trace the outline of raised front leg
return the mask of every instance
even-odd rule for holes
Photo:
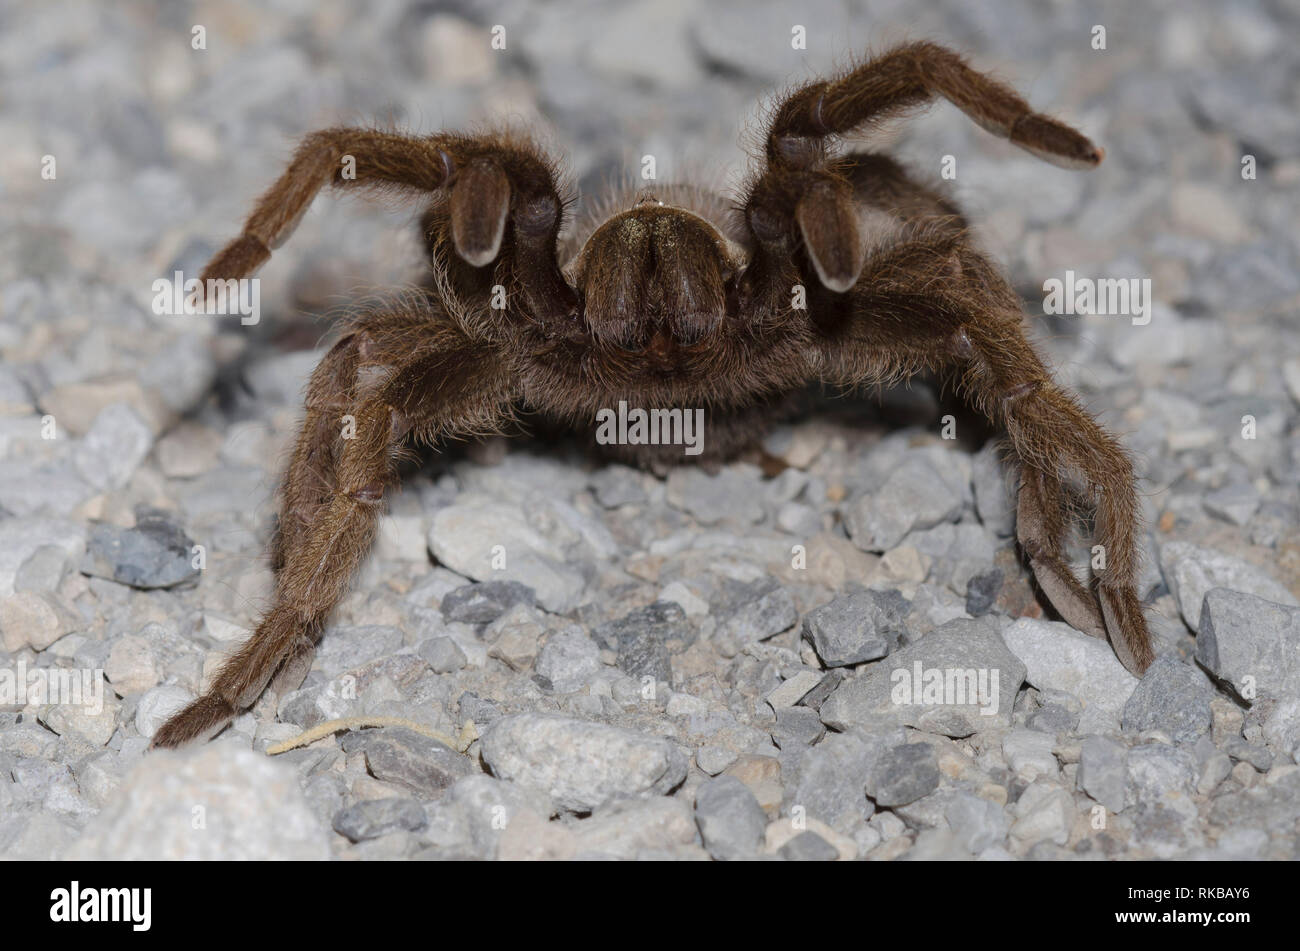
[[[328,185],[379,194],[398,193],[446,198],[449,240],[458,256],[474,268],[483,268],[499,260],[536,301],[539,313],[566,313],[575,300],[556,262],[556,243],[564,211],[553,164],[532,142],[503,135],[472,136],[447,133],[419,136],[367,129],[335,128],[314,132],[303,139],[282,175],[258,200],[240,235],[225,246],[205,268],[201,280],[243,278],[254,274],[290,236],[320,190]],[[508,222],[514,225],[505,254]]]
[[[1092,168],[1101,161],[1104,151],[1071,127],[1033,110],[1013,89],[968,66],[960,55],[935,43],[921,42],[898,47],[834,79],[811,83],[791,93],[776,105],[766,138],[761,168],[750,183],[744,202],[746,218],[755,241],[754,275],[748,281],[751,293],[765,293],[759,286],[802,250],[821,284],[835,293],[845,293],[856,284],[869,254],[897,239],[901,208],[872,209],[857,202],[854,161],[837,159],[830,148],[840,137],[870,131],[884,121],[906,115],[940,97],[950,100],[982,127],[1052,163],[1069,168]],[[788,294],[788,286],[766,288],[767,295]]]

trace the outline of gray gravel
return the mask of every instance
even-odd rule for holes
[[[437,859],[1300,858],[1300,275],[1296,233],[1300,140],[1296,9],[1285,4],[1187,2],[1153,13],[1138,5],[864,1],[543,3],[343,4],[73,4],[4,5],[0,259],[0,855],[16,858]],[[328,320],[345,301],[419,277],[420,252],[408,208],[322,198],[261,275],[261,320],[154,314],[152,282],[179,269],[193,275],[228,237],[304,132],[331,124],[386,119],[423,131],[508,119],[532,125],[570,159],[573,180],[589,198],[655,154],[660,176],[737,182],[744,170],[739,131],[764,94],[905,35],[952,43],[1108,148],[1101,170],[1069,174],[1012,149],[946,106],[888,130],[887,147],[934,182],[950,154],[958,175],[944,184],[969,213],[980,242],[1014,279],[1056,373],[1132,449],[1142,480],[1142,587],[1160,658],[1140,682],[1118,664],[1108,644],[1071,629],[1040,602],[1015,546],[1015,476],[998,445],[929,380],[859,398],[817,401],[732,464],[654,474],[587,457],[573,441],[486,438],[416,464],[381,523],[375,552],[327,627],[311,672],[295,691],[264,698],[207,747],[145,756],[148,738],[254,629],[274,587],[266,552],[276,484]],[[1151,279],[1150,324],[1109,316],[1041,316],[1043,281],[1065,273]],[[346,729],[272,758],[266,748],[338,717],[400,718],[406,725]],[[1092,24],[1107,25],[1109,49],[1090,48]],[[791,24],[807,26],[807,50],[790,48]],[[488,29],[506,25],[507,50],[491,50]],[[1084,566],[1092,540],[1079,538],[1067,555]],[[191,48],[193,23],[206,26],[207,49]]]

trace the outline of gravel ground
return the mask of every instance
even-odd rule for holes
[[[1300,176],[1300,9],[1288,2],[1045,5],[1018,0],[764,2],[369,2],[363,16],[334,0],[249,3],[9,3],[0,6],[0,175],[6,216],[0,241],[0,692],[0,853],[6,857],[569,858],[1294,858],[1300,855],[1300,423],[1300,286],[1295,227]],[[503,118],[533,125],[572,160],[573,180],[591,196],[655,154],[661,179],[697,174],[725,185],[742,171],[741,131],[763,94],[909,36],[951,42],[1107,147],[1107,162],[1091,175],[1062,172],[993,139],[947,105],[888,132],[892,150],[938,181],[945,154],[957,162],[951,188],[1017,284],[1059,375],[1131,446],[1143,475],[1146,565],[1141,582],[1161,657],[1139,683],[1102,644],[1051,618],[1015,554],[1008,473],[984,437],[942,438],[949,402],[925,382],[866,401],[840,401],[775,428],[764,449],[713,473],[683,468],[665,478],[591,460],[574,442],[486,441],[428,459],[393,502],[376,551],[332,621],[302,689],[260,702],[208,747],[145,757],[148,738],[252,628],[267,603],[272,494],[329,311],[363,291],[410,279],[419,260],[408,209],[323,198],[261,276],[261,321],[154,315],[151,282],[178,269],[193,274],[229,236],[301,134],[327,124],[391,119],[423,131]],[[1151,279],[1150,323],[1111,316],[1042,316],[1043,281],[1066,273]],[[899,703],[894,672],[916,666],[987,677],[981,709],[938,694]],[[272,758],[264,750],[334,717],[404,718],[414,725],[347,730]],[[37,684],[84,678],[100,703],[53,703],[12,690],[31,675]],[[506,571],[482,568],[490,543],[513,553]],[[807,50],[791,50],[792,25],[807,26]],[[506,26],[506,50],[490,48],[495,24]]]

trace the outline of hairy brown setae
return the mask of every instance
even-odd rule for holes
[[[213,735],[268,687],[294,689],[306,675],[323,625],[368,550],[403,446],[494,430],[518,407],[567,425],[590,428],[599,410],[619,404],[647,408],[703,408],[736,445],[762,409],[810,381],[852,387],[932,372],[943,375],[1006,435],[1022,471],[1018,508],[1018,538],[1043,591],[1069,624],[1111,643],[1123,665],[1140,675],[1154,658],[1135,584],[1138,512],[1132,463],[1120,445],[1051,376],[1025,335],[1019,300],[1002,275],[972,244],[959,209],[880,153],[835,153],[834,142],[943,96],[984,128],[1046,160],[1070,168],[1093,168],[1104,153],[1080,133],[1031,109],[1013,90],[974,70],[945,47],[921,43],[898,47],[840,76],[798,88],[777,104],[738,210],[693,188],[644,192],[561,247],[563,208],[555,164],[529,141],[508,134],[411,136],[376,130],[336,128],[307,135],[280,179],[259,199],[241,234],[209,263],[203,280],[245,278],[266,262],[324,186],[397,193],[428,204],[422,219],[433,273],[429,295],[405,296],[357,317],[316,368],[306,398],[305,419],[283,484],[281,517],[272,555],[277,577],[274,603],[252,636],[221,669],[209,691],[163,725],[152,745],[168,748]],[[1085,484],[1106,563],[1086,585],[1063,560],[1074,480]],[[343,176],[344,156],[355,159],[355,177]],[[353,418],[353,438],[344,438],[343,416]]]

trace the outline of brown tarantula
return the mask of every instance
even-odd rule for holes
[[[954,52],[928,42],[898,47],[832,80],[812,82],[783,97],[772,113],[759,166],[748,182],[738,209],[691,189],[644,192],[598,226],[561,241],[564,208],[554,163],[529,141],[509,134],[413,136],[351,127],[317,131],[302,141],[286,171],[257,204],[240,235],[209,263],[202,280],[244,278],[265,263],[325,185],[379,190],[432,200],[422,222],[435,278],[427,297],[371,310],[357,317],[316,367],[306,394],[306,416],[285,478],[272,558],[277,580],[273,604],[253,635],[221,669],[208,691],[169,720],[152,741],[167,748],[215,734],[267,688],[295,689],[307,672],[323,625],[368,551],[402,446],[490,431],[519,406],[568,426],[590,427],[599,409],[618,405],[664,408],[709,407],[711,429],[744,433],[754,409],[812,381],[848,387],[898,380],[925,370],[946,374],[985,416],[1004,427],[1022,470],[1017,516],[1019,540],[1041,589],[1070,625],[1110,642],[1125,667],[1140,675],[1154,658],[1135,583],[1137,510],[1133,468],[1123,449],[1051,376],[1023,332],[1020,300],[994,265],[972,245],[963,217],[949,200],[910,178],[891,157],[865,152],[837,155],[833,143],[944,96],[984,128],[1048,161],[1071,169],[1096,167],[1104,153],[1079,132],[1032,110],[1012,89],[972,69]],[[1063,558],[1073,480],[1086,486],[1105,558],[1092,586],[1080,582]],[[344,415],[354,420],[354,438],[342,438]]]

